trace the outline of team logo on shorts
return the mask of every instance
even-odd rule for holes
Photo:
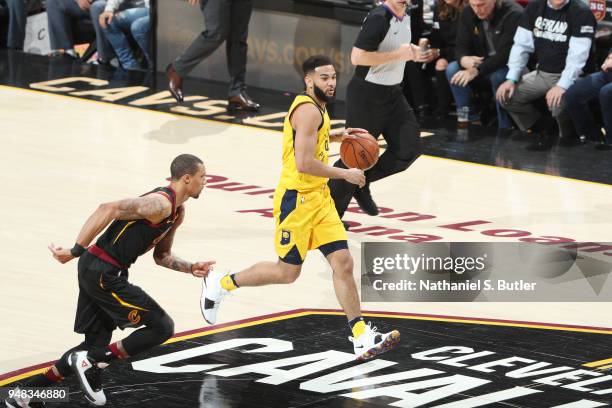
[[[128,315],[128,320],[133,324],[137,324],[140,322],[141,318],[141,317],[138,313],[138,311],[134,309],[133,311],[132,309]]]
[[[281,232],[281,236],[280,245],[286,245],[290,243],[291,241],[291,232],[286,230],[282,230]]]

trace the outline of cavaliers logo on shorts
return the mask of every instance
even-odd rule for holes
[[[282,230],[281,233],[280,245],[288,245],[291,241],[291,232],[286,230]]]
[[[130,311],[130,312],[128,315],[128,320],[133,324],[137,324],[140,322],[141,318],[141,316],[139,315],[137,310],[134,309]]]

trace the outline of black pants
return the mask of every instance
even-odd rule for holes
[[[186,51],[173,62],[173,67],[179,75],[185,76],[201,62],[210,55],[225,41],[228,71],[230,76],[229,96],[233,96],[238,94],[246,87],[245,82],[247,55],[247,49],[248,27],[253,7],[252,0],[201,0],[201,7],[206,29],[196,37]]]
[[[354,76],[348,84],[346,101],[347,107],[347,114],[346,127],[364,128],[376,138],[382,133],[387,145],[387,149],[381,156],[375,166],[365,172],[366,182],[370,183],[400,172],[408,168],[421,154],[420,128],[412,109],[403,94],[401,85],[387,86],[374,84]],[[355,191],[355,185],[339,179],[331,179],[329,185],[339,216],[342,217]],[[347,168],[339,159],[333,166]]]
[[[404,94],[411,105],[417,108],[430,105],[432,90],[432,86],[430,74],[429,72],[422,69],[422,63],[417,63],[413,61],[406,62],[404,73],[404,81],[403,88]]]

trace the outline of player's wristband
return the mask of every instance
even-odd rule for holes
[[[80,257],[86,250],[87,249],[77,243],[75,243],[75,244],[71,250],[70,251],[71,255],[76,258]]]
[[[517,84],[517,81],[513,79],[507,78],[506,79],[507,81],[511,81],[513,84]]]

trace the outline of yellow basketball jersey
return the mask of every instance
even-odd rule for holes
[[[283,158],[282,171],[279,186],[291,190],[305,191],[315,189],[326,184],[329,179],[298,172],[296,163],[294,145],[295,131],[292,127],[290,120],[293,111],[300,105],[304,103],[309,103],[313,104],[321,111],[322,121],[317,133],[317,142],[315,152],[315,158],[326,164],[328,163],[329,142],[330,120],[329,116],[326,110],[320,108],[313,98],[306,94],[301,94],[295,98],[285,118],[283,131],[284,135],[283,140]]]

